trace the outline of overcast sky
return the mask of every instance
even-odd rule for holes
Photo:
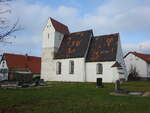
[[[121,40],[124,53],[128,51],[134,51],[146,53],[150,53],[150,0],[17,0],[11,4],[12,11],[12,16],[11,20],[15,21],[19,17],[19,24],[25,29],[16,33],[16,38],[12,38],[8,40],[13,44],[4,44],[0,43],[0,52],[7,52],[23,54],[27,53],[33,55],[40,56],[41,54],[42,31],[47,21],[48,17],[52,17],[68,26],[70,31],[72,32],[89,29],[93,29],[95,35],[99,35],[115,33],[120,33]]]

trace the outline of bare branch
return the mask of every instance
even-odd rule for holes
[[[13,33],[20,30],[21,28],[18,27],[18,24],[19,20],[18,20],[12,25],[10,21],[10,20],[6,14],[7,13],[11,13],[10,3],[9,2],[15,1],[13,0],[0,0],[0,4],[1,6],[0,11],[0,15],[4,15],[0,17],[0,42],[4,42],[6,38],[11,37],[12,37],[12,33]]]
[[[0,0],[0,2],[9,2],[13,0],[11,0]]]
[[[9,10],[1,11],[0,14],[8,13],[12,13],[11,12],[10,8]]]
[[[19,20],[17,20],[17,21],[10,30],[2,34],[0,34],[0,40],[4,39],[3,38],[8,36],[15,32],[20,30],[22,28],[17,27]]]

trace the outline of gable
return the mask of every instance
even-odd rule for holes
[[[130,54],[132,54],[141,59],[147,62],[148,63],[150,63],[150,54],[146,54],[134,52],[130,52],[128,53],[123,57],[125,58]]]
[[[88,53],[87,55],[86,62],[92,62],[107,61],[115,61],[116,59],[118,44],[118,40],[119,34],[111,34],[109,35],[97,36],[92,38]]]
[[[0,62],[0,68],[3,69],[1,68],[5,69],[8,68],[7,65],[5,58],[4,60],[3,58]]]
[[[92,30],[86,30],[88,31],[84,31],[68,34],[70,35],[65,35],[63,39],[59,49],[57,53],[55,53],[55,57],[53,58],[58,59],[74,58],[78,58],[85,57],[86,52],[88,48],[88,46],[90,42],[91,38],[93,35],[93,34]]]

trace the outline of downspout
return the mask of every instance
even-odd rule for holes
[[[147,65],[147,81],[149,77],[149,73],[148,69],[149,65],[146,61]]]

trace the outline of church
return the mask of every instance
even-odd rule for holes
[[[102,81],[108,83],[114,82],[117,80],[123,81],[127,80],[127,77],[125,65],[122,51],[120,38],[119,33],[109,34],[97,36],[94,35],[92,30],[88,30],[70,33],[69,29],[67,26],[60,22],[52,18],[49,18],[47,23],[43,31],[42,55],[41,70],[41,78],[45,80],[46,81],[53,81],[74,82],[96,82],[98,78],[102,78]]]

